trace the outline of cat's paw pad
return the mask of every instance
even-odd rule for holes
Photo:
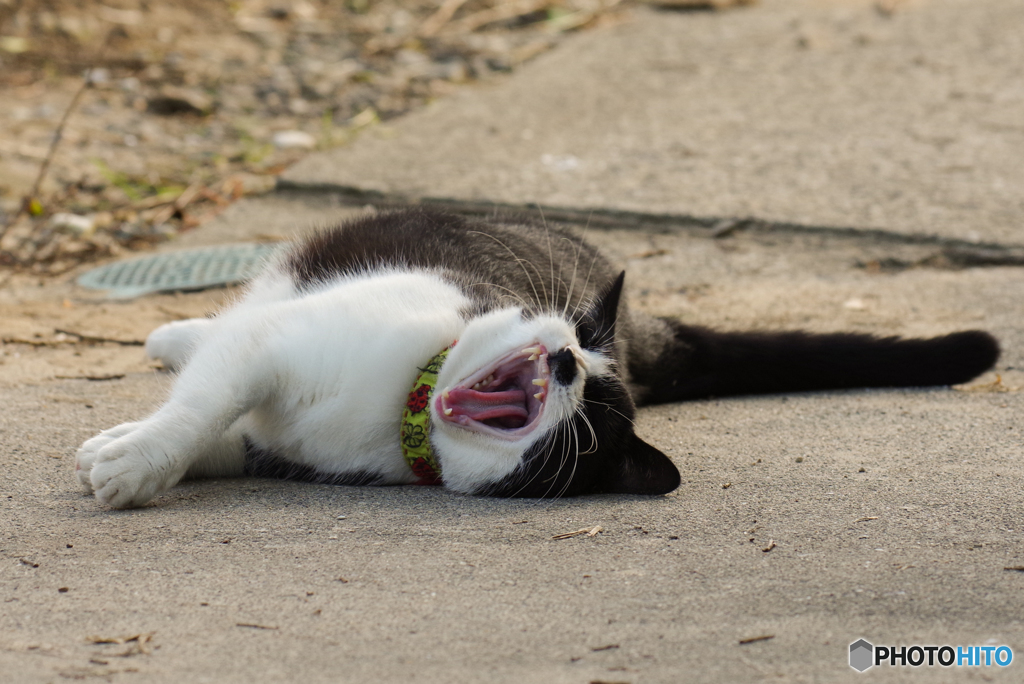
[[[144,505],[155,495],[173,486],[182,476],[172,452],[175,441],[142,424],[136,424],[135,428],[127,433],[104,444],[86,457],[92,463],[88,478],[89,484],[98,501],[116,508],[126,508]],[[81,470],[78,478],[82,480]]]
[[[138,422],[128,422],[104,431],[84,442],[76,453],[75,464],[76,477],[87,493],[92,493],[91,473],[96,461],[97,455],[102,448],[117,439],[135,430],[139,424]]]

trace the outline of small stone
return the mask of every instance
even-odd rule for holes
[[[160,94],[149,98],[147,102],[147,110],[151,113],[166,116],[186,114],[197,115],[206,115],[213,109],[213,99],[199,90],[172,86],[166,86],[161,89]]]
[[[312,149],[316,147],[316,141],[315,137],[303,131],[295,130],[290,130],[286,131],[280,131],[274,134],[272,140],[273,145],[280,149]]]
[[[867,309],[867,306],[863,300],[859,298],[852,298],[843,303],[844,308],[855,311],[862,311]]]
[[[96,230],[95,220],[91,217],[62,212],[53,215],[50,220],[50,227],[57,230],[73,234],[77,236],[88,237]]]
[[[100,67],[93,68],[86,71],[86,79],[92,84],[107,84],[110,80],[110,73],[108,69]]]

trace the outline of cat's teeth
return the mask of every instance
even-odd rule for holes
[[[445,410],[444,408],[444,413],[447,417],[448,416],[452,415],[453,411],[453,409],[451,408],[446,408]]]
[[[538,346],[529,347],[520,351],[524,354],[529,353],[530,355],[528,359],[529,361],[533,361],[537,360],[542,348]]]
[[[532,384],[537,385],[535,386],[546,387],[547,385],[547,380],[543,378],[536,378],[532,380]]]
[[[544,397],[544,392],[542,391],[533,395],[533,397],[539,401],[542,401]]]
[[[494,382],[494,375],[490,374],[489,376],[478,382],[473,385],[473,389],[480,390],[488,386]]]

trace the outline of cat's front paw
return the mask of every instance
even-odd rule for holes
[[[183,475],[184,469],[175,466],[174,450],[175,440],[164,435],[145,422],[128,423],[104,432],[83,444],[76,458],[76,473],[83,486],[94,492],[97,500],[116,508],[126,508],[144,505],[154,496],[174,485]]]
[[[97,456],[101,449],[115,440],[135,430],[139,424],[138,422],[129,422],[114,427],[104,431],[84,442],[76,454],[75,465],[76,477],[87,493],[93,493],[91,478],[92,470],[96,462]]]

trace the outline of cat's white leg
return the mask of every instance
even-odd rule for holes
[[[238,477],[245,474],[245,446],[243,434],[248,419],[244,416],[216,439],[207,444],[204,451],[189,467],[183,479],[200,479],[222,477]]]
[[[260,332],[265,322],[259,317],[230,315],[218,320],[216,329],[210,331],[183,370],[167,403],[151,416],[139,422],[120,426],[97,437],[82,446],[78,462],[80,481],[84,481],[86,469],[91,462],[87,480],[98,500],[118,508],[138,506],[177,483],[192,467],[215,474],[240,474],[244,457],[240,433],[229,430],[239,418],[263,401],[271,392],[276,376],[275,369],[264,353]]]
[[[203,335],[213,323],[213,319],[203,318],[195,318],[167,323],[154,330],[146,339],[145,349],[148,356],[152,359],[161,361],[165,367],[172,369],[182,368],[199,343]]]

